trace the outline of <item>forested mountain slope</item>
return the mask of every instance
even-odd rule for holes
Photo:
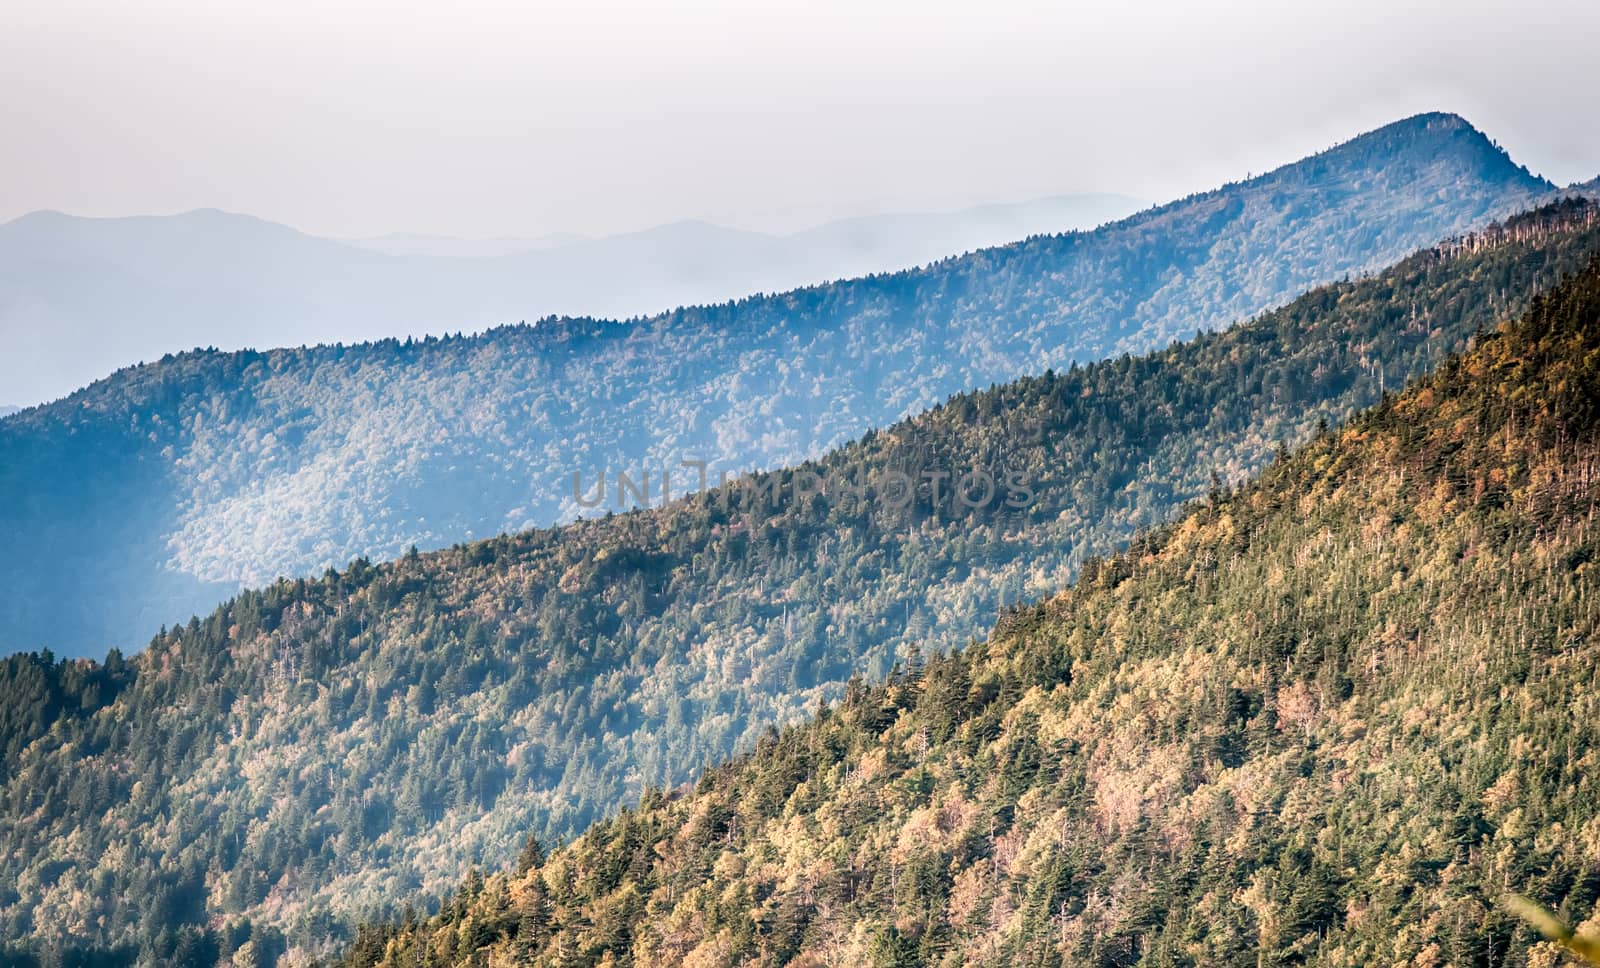
[[[1276,451],[1398,386],[1600,253],[1594,206],[1567,202],[1443,249],[1428,250],[1369,280],[1328,286],[1248,323],[1146,357],[1117,359],[966,394],[801,468],[753,478],[661,508],[502,538],[245,593],[212,614],[157,637],[143,654],[106,668],[27,655],[7,662],[0,830],[0,939],[149,947],[157,963],[177,964],[177,944],[224,946],[284,929],[298,943],[452,885],[472,863],[502,863],[529,829],[559,839],[640,796],[649,784],[671,785],[841,692],[852,674],[880,678],[911,645],[936,651],[982,632],[1001,603],[1035,598],[1067,583],[1085,554],[1115,549],[1134,529],[1161,523],[1179,504],[1259,469]],[[924,474],[971,470],[1020,483],[970,507]],[[800,486],[808,474],[867,488],[864,499]],[[919,480],[915,501],[901,506],[894,473]]]
[[[392,558],[414,543],[426,549],[551,523],[577,514],[571,475],[608,468],[637,475],[691,458],[731,472],[793,464],[962,391],[1128,350],[1137,353],[1246,316],[1322,282],[1380,267],[1417,248],[1516,210],[1551,191],[1457,116],[1433,114],[1402,121],[1266,175],[1157,208],[1091,232],[1045,236],[908,270],[620,323],[559,318],[465,338],[233,353],[193,352],[120,372],[54,404],[0,422],[0,532],[10,536],[0,562],[0,647],[95,655],[112,645],[132,648],[164,622],[182,621],[245,586],[342,567],[357,555]]]
[[[858,686],[807,724],[772,733],[753,754],[707,772],[692,789],[656,794],[547,858],[529,849],[518,872],[469,877],[439,917],[366,933],[345,966],[543,965],[1555,965],[1562,956],[1498,907],[1506,891],[1530,892],[1577,921],[1600,920],[1600,534],[1600,261],[1583,275],[1410,390],[1270,467],[1259,483],[1211,497],[1184,518],[1085,570],[1076,585],[1036,606],[1009,611],[985,642],[913,665],[881,686]]]

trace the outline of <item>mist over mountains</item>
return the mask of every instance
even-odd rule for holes
[[[4,647],[93,655],[210,607],[241,587],[341,566],[358,555],[380,558],[565,520],[578,514],[572,475],[677,468],[685,457],[707,461],[713,473],[772,467],[804,460],[966,389],[1153,346],[1252,314],[1316,283],[1379,267],[1409,251],[1519,209],[1553,192],[1458,116],[1438,114],[1404,120],[1268,174],[1151,210],[1089,232],[1044,236],[907,270],[669,313],[627,323],[561,318],[459,338],[246,352],[193,352],[122,370],[55,404],[15,415],[0,425],[0,488],[12,498],[0,515],[15,550],[0,563]],[[66,596],[84,603],[65,614],[53,604]]]
[[[506,863],[529,832],[556,843],[658,788],[670,788],[865,681],[880,682],[916,656],[948,652],[987,630],[1000,610],[1068,586],[1081,567],[1114,586],[1123,570],[1093,560],[1162,524],[1184,504],[1251,476],[1282,452],[1434,367],[1498,320],[1520,313],[1600,256],[1600,212],[1571,200],[1516,218],[1454,246],[1426,249],[1369,279],[1317,288],[1279,310],[1140,358],[1120,357],[967,393],[810,462],[643,511],[613,515],[269,584],[156,636],[141,654],[96,665],[29,654],[0,664],[0,884],[0,940],[28,936],[161,952],[175,927],[241,939],[245,931],[312,949],[356,922],[394,914],[396,898],[435,898],[478,862]],[[980,467],[997,481],[1025,480],[1032,499],[963,501],[922,477],[905,505],[889,498],[889,474]],[[798,493],[807,474],[847,480],[862,492]]]
[[[0,385],[17,404],[55,399],[127,364],[197,347],[267,348],[461,332],[557,315],[623,318],[921,264],[943,257],[1040,233],[1087,228],[1130,214],[1143,203],[1119,195],[1074,195],[946,213],[871,216],[835,222],[783,237],[689,221],[611,237],[467,240],[405,235],[343,241],[320,238],[250,216],[205,209],[174,216],[92,219],[39,211],[0,226]]]
[[[89,967],[321,965],[355,933],[341,966],[869,964],[1230,964],[1371,963],[1390,950],[1412,963],[1535,963],[1488,895],[1515,885],[1581,911],[1600,887],[1590,750],[1600,261],[1600,206],[1532,175],[1457,115],[1411,117],[1277,170],[1086,231],[1050,233],[892,271],[622,320],[566,315],[459,336],[167,354],[0,421],[0,649],[0,759],[0,965]],[[99,286],[59,286],[84,306],[168,272],[172,299],[215,270],[217,298],[312,300],[387,281],[421,305],[427,265],[472,270],[560,258],[695,269],[685,253],[852,252],[864,259],[1046,214],[1027,208],[935,219],[869,220],[771,241],[693,223],[614,240],[317,239],[247,219],[244,248],[210,245],[242,224],[221,212],[95,226]],[[25,219],[40,289],[52,254],[86,251],[78,222]],[[691,462],[751,474],[699,492]],[[276,291],[271,274],[330,287]],[[967,471],[992,484],[974,501]]]
[[[1600,968],[1600,144],[1596,0],[1467,3],[843,3],[274,0],[0,0],[0,729],[0,968]]]

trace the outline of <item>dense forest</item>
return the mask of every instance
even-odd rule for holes
[[[1278,305],[1317,284],[1381,268],[1416,249],[1520,210],[1552,191],[1459,117],[1432,113],[1394,124],[1268,174],[1163,206],[1096,230],[1033,238],[927,266],[629,321],[555,318],[466,337],[250,352],[193,351],[124,370],[56,403],[10,416],[0,426],[0,532],[9,537],[0,567],[0,648],[89,656],[141,644],[156,628],[208,610],[241,589],[344,567],[357,556],[392,560],[413,544],[427,550],[570,519],[582,510],[571,496],[573,472],[643,471],[698,458],[731,473],[797,464],[966,390],[1127,352],[1142,353]]]
[[[1600,926],[1600,535],[1600,260],[1589,270],[1410,389],[1271,465],[1256,484],[1214,492],[1175,524],[1142,535],[1127,552],[1088,563],[1076,585],[1038,604],[1007,610],[987,639],[948,656],[915,656],[881,685],[856,684],[805,724],[769,732],[753,753],[705,772],[695,785],[649,792],[640,804],[548,855],[531,839],[515,867],[487,877],[472,871],[437,916],[367,929],[340,964],[347,968],[443,966],[862,965],[1432,965],[1557,966],[1565,956],[1501,906],[1507,892],[1528,893],[1572,921]]]
[[[529,830],[553,844],[657,787],[669,787],[844,693],[852,675],[878,681],[915,652],[939,654],[983,632],[1000,606],[1035,599],[1065,585],[1088,556],[1111,551],[1190,501],[1251,475],[1279,452],[1419,375],[1600,253],[1596,206],[1576,201],[1551,206],[1448,246],[1420,252],[1376,277],[1319,288],[1278,311],[1145,357],[1126,356],[962,395],[805,466],[750,478],[660,508],[585,521],[270,585],[156,637],[142,654],[101,664],[30,654],[0,662],[5,758],[0,778],[0,936],[41,952],[85,944],[178,965],[248,946],[257,953],[323,941],[353,922],[388,916],[400,900],[442,895],[475,863],[496,866],[510,858]],[[1025,481],[1029,501],[998,492],[974,506],[923,475],[982,468],[996,481]],[[886,476],[899,470],[920,484],[910,504],[886,499]],[[807,473],[851,484],[834,492],[798,494]]]

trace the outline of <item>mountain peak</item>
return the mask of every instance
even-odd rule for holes
[[[1457,113],[1429,112],[1404,118],[1356,136],[1309,157],[1274,170],[1252,181],[1263,184],[1277,181],[1360,184],[1369,186],[1374,177],[1391,186],[1391,192],[1399,194],[1411,187],[1427,181],[1442,190],[1452,190],[1457,185],[1490,185],[1531,197],[1556,190],[1554,183],[1534,174],[1518,163],[1498,144]]]
[[[1441,111],[1429,111],[1401,118],[1349,139],[1345,144],[1357,143],[1365,139],[1403,134],[1411,136],[1424,135],[1436,136],[1457,133],[1470,133],[1487,141],[1491,140],[1463,116],[1453,112]]]
[[[1462,116],[1453,112],[1443,111],[1431,111],[1420,113],[1392,123],[1396,125],[1404,125],[1441,126],[1457,128],[1468,128],[1477,129]]]
[[[1400,119],[1355,136],[1334,146],[1322,154],[1337,153],[1372,146],[1383,145],[1397,148],[1413,146],[1418,142],[1447,142],[1458,137],[1493,147],[1493,142],[1463,117],[1450,112],[1428,112]]]

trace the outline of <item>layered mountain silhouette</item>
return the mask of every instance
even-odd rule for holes
[[[1193,499],[1223,500],[1228,485],[1415,376],[1533,302],[1600,254],[1600,220],[1593,205],[1573,200],[1420,253],[1369,279],[1323,287],[1255,320],[1153,354],[1078,366],[967,394],[808,463],[646,509],[268,585],[157,636],[140,655],[95,664],[30,654],[0,663],[0,884],[0,938],[29,947],[90,945],[172,965],[237,946],[316,952],[347,927],[441,895],[476,863],[507,863],[530,830],[552,843],[759,740],[765,731],[849,694],[852,677],[874,681],[983,633],[1002,606],[1035,600],[1088,571],[1085,587],[1116,589],[1161,542],[1109,563],[1097,560]],[[1438,570],[1451,595],[1585,566],[1582,549],[1531,544],[1515,570],[1501,570],[1506,549],[1470,530],[1451,544],[1413,526],[1351,504],[1329,519],[1286,483],[1276,521],[1341,527],[1337,534],[1285,531],[1271,563],[1367,536],[1407,558],[1381,561],[1404,590]],[[1335,634],[1295,606],[1304,590],[1263,562],[1231,571],[1257,545],[1221,542],[1218,511],[1184,553],[1203,596],[1210,580],[1278,597],[1222,614],[1153,613],[1116,633],[1155,651],[1178,635],[1224,626],[1255,663],[1312,662]],[[1458,493],[1522,502],[1521,475],[1565,481],[1546,458],[1575,452],[1571,480],[1584,480],[1581,427],[1531,422],[1516,411],[1537,451],[1509,477],[1394,459],[1434,525]],[[1274,683],[1253,678],[1253,665],[1212,686],[1239,708],[1213,754],[1238,766],[1249,742],[1276,743]],[[566,898],[551,929],[595,956],[634,935],[584,934],[583,917],[633,932],[635,907],[602,917],[597,907],[636,861]],[[928,744],[946,743],[952,724],[989,709],[972,741],[993,740],[1025,692],[979,670]],[[1356,624],[1383,620],[1385,594],[1364,584],[1306,598]],[[1561,392],[1507,378],[1507,400],[1568,412],[1589,384],[1554,369]],[[1467,470],[1503,424],[1441,409],[1431,425],[1408,403],[1413,424],[1469,435]],[[1062,671],[1041,652],[1018,652],[1014,672],[1048,692]],[[1401,661],[1420,614],[1397,603],[1385,662]],[[1159,609],[1182,585],[1101,600]],[[1514,620],[1517,637],[1553,626],[1535,608]],[[933,475],[954,470],[998,482],[993,492]],[[1475,554],[1490,555],[1476,585],[1459,577]],[[1290,467],[1319,467],[1329,434]],[[1120,830],[1137,827],[1124,805],[1106,807]],[[1560,530],[1564,502],[1536,520]],[[1409,558],[1418,541],[1441,557],[1426,563]],[[640,900],[664,882],[633,882]],[[1009,776],[984,759],[975,775]],[[1353,678],[1365,656],[1335,666]],[[1369,451],[1338,451],[1341,468]],[[1167,719],[1152,735],[1181,739]],[[1524,540],[1522,517],[1505,534]]]
[[[1310,285],[1377,268],[1410,250],[1481,224],[1552,191],[1457,116],[1433,113],[1402,121],[1266,175],[1167,205],[1090,232],[1043,236],[919,268],[622,322],[561,318],[459,338],[245,352],[192,352],[125,369],[53,404],[17,414],[0,424],[0,525],[12,538],[0,570],[0,624],[8,650],[48,647],[77,656],[137,645],[154,628],[205,610],[242,587],[343,566],[356,556],[386,557],[603,512],[578,502],[602,472],[654,479],[648,504],[660,499],[662,471],[678,473],[673,489],[695,481],[683,460],[706,462],[709,475],[799,462],[967,389],[1163,344],[1276,305]]]

